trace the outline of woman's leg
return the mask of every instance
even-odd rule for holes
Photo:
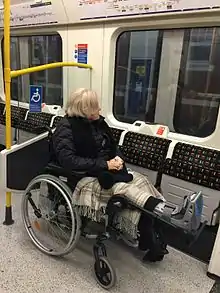
[[[144,260],[157,261],[158,261],[162,260],[163,256],[168,253],[166,246],[167,246],[164,240],[158,224],[155,220],[148,215],[142,212],[141,217],[139,223],[140,238],[139,241],[139,249],[143,251],[148,251],[145,257],[144,256]],[[154,211],[155,207],[162,201],[152,197],[152,199],[148,200],[145,205],[144,208],[151,211]]]
[[[152,249],[154,245],[153,244],[153,219],[152,219],[148,216],[142,213],[141,216],[139,223],[140,238],[139,241],[139,249],[143,251],[147,251],[148,249]]]

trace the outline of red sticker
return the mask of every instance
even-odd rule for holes
[[[162,126],[158,128],[157,133],[159,135],[163,135],[165,128],[166,127],[162,127]]]
[[[88,44],[79,44],[77,45],[78,49],[88,49]]]

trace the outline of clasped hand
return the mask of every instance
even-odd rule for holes
[[[118,171],[122,169],[123,167],[123,163],[124,163],[122,159],[118,156],[115,157],[115,158],[107,162],[108,166],[108,169],[111,170],[118,170]]]

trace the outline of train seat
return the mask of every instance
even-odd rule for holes
[[[121,135],[123,131],[122,129],[114,128],[116,127],[111,127],[111,130],[114,138],[117,144],[119,144],[119,143],[121,136]]]
[[[159,171],[162,165],[166,158],[168,150],[171,140],[156,137],[137,133],[129,131],[125,134],[123,142],[120,149],[127,163],[127,166],[136,171],[147,175],[152,183],[158,186],[160,185],[159,179],[158,181],[159,175]]]
[[[38,113],[31,113],[29,111],[25,120],[24,119],[20,120],[17,126],[17,127],[20,131],[19,132],[19,142],[21,143],[30,139],[44,132],[45,132],[45,126],[50,127],[53,115],[49,113],[42,112]]]
[[[39,112],[41,113],[32,113],[28,112],[28,109],[22,107],[18,107],[13,105],[11,107],[11,115],[12,137],[12,143],[18,141],[21,143],[28,140],[45,131],[46,130],[42,128],[46,126],[50,127],[52,119],[53,115],[49,113]],[[0,144],[4,144],[5,138],[5,106],[2,102],[0,105]],[[16,129],[19,130],[19,135],[16,135]]]
[[[207,221],[209,225],[215,225],[218,221],[218,209],[220,201],[219,190],[220,192],[220,151],[183,143],[177,143],[173,152],[172,158],[166,159],[164,166],[163,166],[161,187],[164,195],[169,202],[176,204],[180,203],[185,195],[197,190],[201,190],[203,194],[204,204],[203,214],[202,218]]]

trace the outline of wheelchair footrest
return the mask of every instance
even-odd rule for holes
[[[188,242],[188,247],[191,247],[197,240],[203,231],[206,226],[207,222],[208,221],[203,221],[205,222],[201,223],[200,228],[196,231],[192,231],[186,234],[188,234],[187,236],[189,237]]]

